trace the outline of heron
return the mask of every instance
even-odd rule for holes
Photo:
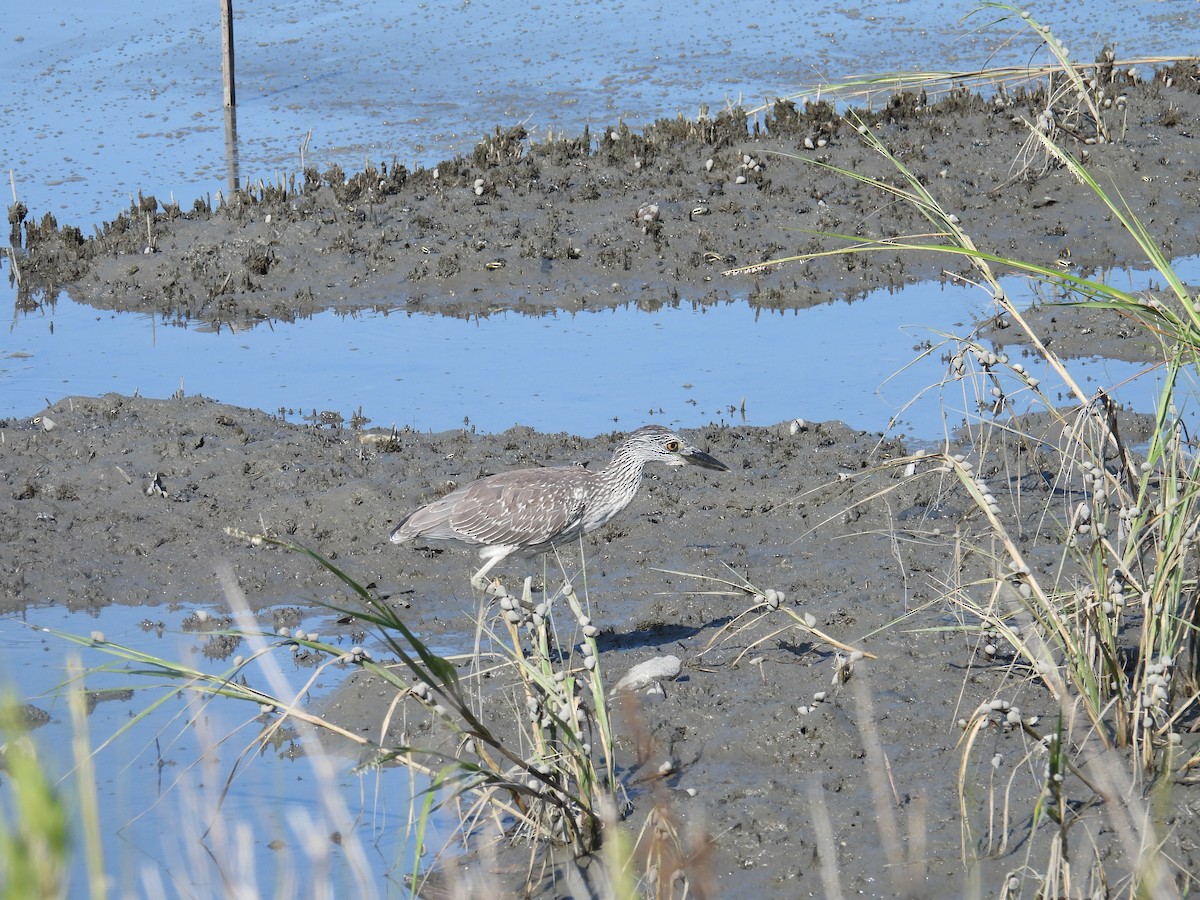
[[[637,495],[646,463],[657,462],[674,467],[690,465],[716,471],[729,471],[729,467],[662,425],[646,425],[630,433],[617,447],[610,461],[596,472],[579,466],[528,468],[493,474],[458,488],[409,514],[390,532],[390,541],[399,545],[416,541],[445,542],[478,547],[483,564],[470,581],[474,589],[485,590],[487,573],[511,555],[534,556],[571,542],[603,526],[627,507]]]

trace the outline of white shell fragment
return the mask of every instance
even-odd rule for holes
[[[651,658],[629,669],[616,685],[616,690],[639,690],[659,680],[671,680],[678,676],[681,669],[681,661],[678,656],[670,655]]]

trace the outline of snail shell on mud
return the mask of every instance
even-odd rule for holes
[[[647,224],[651,224],[660,220],[660,211],[658,205],[653,203],[640,206],[635,215],[634,220]]]

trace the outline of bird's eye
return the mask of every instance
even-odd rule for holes
[[[679,441],[671,440],[665,444],[666,449],[670,452],[678,452],[681,446]]]

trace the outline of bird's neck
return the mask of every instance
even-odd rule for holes
[[[646,461],[631,455],[618,449],[611,460],[597,475],[603,486],[614,497],[623,500],[622,506],[627,505],[637,493]]]
[[[590,484],[591,499],[587,506],[585,520],[582,524],[582,533],[588,533],[605,524],[629,505],[637,494],[645,461],[618,450],[608,464],[596,473]]]

